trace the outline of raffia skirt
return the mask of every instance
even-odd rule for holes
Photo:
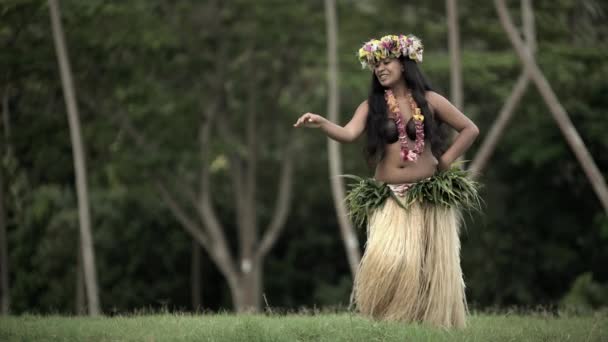
[[[435,326],[450,328],[454,327],[459,328],[464,327],[467,309],[465,295],[465,288],[460,263],[460,254],[459,228],[462,216],[456,208],[426,203],[415,202],[405,209],[397,203],[395,197],[387,198],[383,206],[374,210],[369,219],[365,251],[355,278],[353,291],[353,300],[359,312],[374,319],[425,323]]]

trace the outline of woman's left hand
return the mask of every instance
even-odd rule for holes
[[[444,171],[449,169],[452,163],[452,161],[447,160],[447,159],[444,154],[438,159],[438,163],[437,167],[438,171]]]

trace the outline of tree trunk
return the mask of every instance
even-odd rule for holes
[[[575,128],[570,120],[566,111],[563,107],[546,79],[537,65],[531,53],[525,46],[518,34],[513,23],[503,0],[494,0],[495,6],[503,26],[522,63],[529,71],[532,79],[546,104],[549,108],[561,131],[574,153],[587,176],[606,213],[608,214],[608,188],[602,175]]]
[[[483,142],[469,167],[472,177],[476,179],[485,167],[495,149],[498,142],[502,135],[516,108],[528,87],[530,75],[526,68],[524,68],[509,96]],[[534,23],[534,18],[531,4],[531,0],[522,0],[521,3],[523,31],[526,42],[526,46],[533,56],[536,50],[536,43]]]
[[[446,0],[446,5],[448,21],[448,46],[450,57],[450,100],[456,107],[462,110],[463,108],[463,91],[462,76],[461,53],[459,30],[458,13],[457,0]]]
[[[250,265],[247,272],[241,272],[237,282],[228,282],[235,311],[239,313],[247,313],[258,312],[261,305],[261,290],[263,270],[262,271],[261,263],[257,262]]]
[[[4,196],[4,165],[0,165],[0,311],[1,315],[8,315],[10,311],[10,294],[9,269],[8,252],[7,229],[7,225]],[[7,86],[2,98],[2,106],[4,133],[4,145],[3,152],[10,155],[11,151],[9,147],[9,130],[8,126],[9,118],[9,87]]]
[[[201,310],[201,248],[198,242],[194,238],[192,241],[192,249],[191,272],[191,289],[192,307],[195,312]]]
[[[254,245],[252,256],[243,258],[246,254],[241,252],[240,265],[235,262],[224,233],[224,228],[217,215],[211,201],[211,182],[209,172],[209,156],[210,137],[213,120],[218,111],[215,104],[209,104],[204,111],[208,115],[202,120],[199,130],[199,145],[201,153],[200,186],[200,193],[196,194],[187,186],[181,186],[180,190],[190,199],[190,204],[196,208],[197,217],[191,216],[179,202],[167,186],[169,182],[157,175],[156,184],[160,195],[182,227],[196,242],[203,246],[228,283],[235,311],[245,311],[249,308],[260,308],[263,273],[263,260],[275,243],[284,227],[290,207],[292,197],[294,140],[290,141],[283,151],[284,155],[281,159],[281,168],[276,201],[271,220],[258,243]],[[138,146],[149,153],[149,145],[142,135],[123,117],[123,127],[127,133]],[[238,189],[243,189],[243,181],[242,168],[232,161],[230,168],[236,194]],[[244,202],[237,201],[237,210],[243,211]],[[250,269],[251,276],[243,277],[243,273],[245,269]],[[239,219],[237,224],[243,224],[246,220]],[[241,195],[234,198],[245,198]],[[254,213],[252,209],[248,212]]]
[[[4,188],[3,166],[0,167],[0,260],[0,285],[1,315],[8,315],[10,310],[9,275],[8,250],[6,224],[6,214],[4,206]]]
[[[458,16],[457,0],[446,0],[446,4],[448,31],[448,47],[450,58],[450,101],[458,108],[463,111],[463,91],[462,76],[461,53]],[[457,135],[457,131],[451,130],[450,139],[453,141]],[[456,159],[458,163],[467,158],[463,155]],[[460,167],[462,168],[465,166],[460,163]]]
[[[76,280],[75,278],[76,284],[75,313],[78,315],[86,315],[86,308],[85,287],[83,271],[82,250],[79,244],[77,251],[77,253]]]
[[[257,204],[256,197],[256,186],[258,155],[257,117],[256,102],[258,97],[256,81],[256,71],[251,63],[249,73],[249,80],[247,88],[247,115],[246,138],[248,152],[243,163],[246,167],[242,173],[240,167],[235,176],[235,203],[242,203],[236,207],[241,210],[236,214],[241,218],[238,225],[239,232],[240,264],[242,299],[240,311],[257,312],[261,309],[261,301],[260,266],[263,261],[259,258],[256,258],[255,249],[259,241],[256,211]],[[252,45],[247,52],[252,59],[255,50]],[[231,165],[232,168],[238,168],[238,165]]]
[[[264,289],[264,265],[263,260],[261,260],[258,265],[255,284],[255,290],[257,294],[257,298],[256,296],[257,301],[256,306],[260,308],[263,308],[264,303],[262,302],[264,301],[266,297]],[[271,312],[270,308],[266,308],[264,307],[265,310],[270,310]]]
[[[234,310],[237,312],[242,312],[242,308],[244,307],[243,302],[243,291],[242,286],[240,281],[236,282],[231,282],[229,281],[228,283],[231,295],[232,302]]]
[[[352,225],[347,215],[347,211],[344,203],[345,193],[343,181],[340,176],[342,173],[342,162],[339,145],[336,141],[328,138],[328,154],[330,181],[333,199],[341,234],[346,250],[348,261],[353,278],[356,274],[360,260],[359,242]],[[337,27],[337,18],[334,0],[325,0],[325,8],[327,32],[328,68],[328,119],[333,122],[338,122],[339,103],[338,80],[337,45],[338,38]]]
[[[66,104],[72,144],[74,165],[76,177],[76,185],[78,202],[80,234],[83,258],[84,273],[89,315],[100,315],[100,308],[98,294],[98,290],[91,225],[87,184],[85,153],[81,133],[81,128],[70,66],[61,20],[58,0],[48,0],[49,5],[53,35],[60,72],[64,96]]]
[[[255,262],[247,269],[242,271],[239,286],[240,298],[241,300],[237,309],[238,312],[259,312],[261,308],[261,298],[262,276],[261,274],[262,270],[260,262]]]
[[[261,307],[260,302],[261,294],[259,291],[260,287],[259,280],[260,280],[258,267],[249,266],[250,267],[246,272],[244,271],[240,274],[239,290],[241,294],[241,301],[239,306],[237,309],[238,312],[259,312]]]
[[[247,128],[247,140],[243,141],[230,131],[227,121],[228,117],[221,106],[225,99],[225,84],[216,80],[224,78],[224,63],[220,63],[206,78],[213,82],[209,89],[214,94],[209,102],[201,103],[202,114],[199,131],[200,164],[198,194],[191,187],[177,179],[179,190],[169,188],[171,177],[152,172],[160,195],[182,227],[193,239],[203,247],[226,280],[232,297],[234,308],[238,311],[255,310],[260,309],[263,274],[263,260],[276,242],[285,224],[290,207],[292,196],[294,139],[290,140],[285,148],[281,163],[276,202],[269,224],[262,230],[258,230],[256,203],[257,132],[256,119],[257,84],[254,77],[250,77]],[[246,157],[230,156],[230,173],[232,180],[237,212],[237,240],[239,244],[238,256],[234,256],[226,238],[224,226],[218,216],[212,202],[212,184],[209,167],[209,160],[212,132],[215,127],[227,140],[247,147]],[[151,153],[150,145],[124,115],[120,119],[126,132],[139,147],[147,153]],[[214,32],[221,32],[220,16],[216,15],[205,29]],[[219,14],[221,2],[215,1],[210,3],[208,11]],[[224,60],[229,52],[222,50],[221,43],[217,60]],[[176,195],[178,191],[190,200],[182,205]],[[196,211],[196,216],[191,215],[185,205],[191,205]],[[247,70],[253,76],[256,70]],[[218,116],[223,116],[221,120],[214,120]],[[280,86],[281,78],[276,82]]]

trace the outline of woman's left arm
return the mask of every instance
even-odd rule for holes
[[[445,98],[436,92],[428,91],[425,96],[430,105],[433,109],[436,117],[458,131],[459,133],[451,145],[440,158],[438,167],[440,171],[448,169],[453,162],[465,153],[475,140],[479,133],[479,130],[475,124],[458,109]]]

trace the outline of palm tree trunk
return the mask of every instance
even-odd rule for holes
[[[88,194],[86,168],[85,154],[81,132],[81,128],[69,60],[62,26],[59,6],[57,0],[48,0],[49,4],[52,28],[64,95],[66,104],[72,144],[74,165],[76,177],[76,185],[78,204],[81,245],[83,256],[83,263],[89,315],[96,315],[100,314],[97,279],[91,228],[91,223]]]

